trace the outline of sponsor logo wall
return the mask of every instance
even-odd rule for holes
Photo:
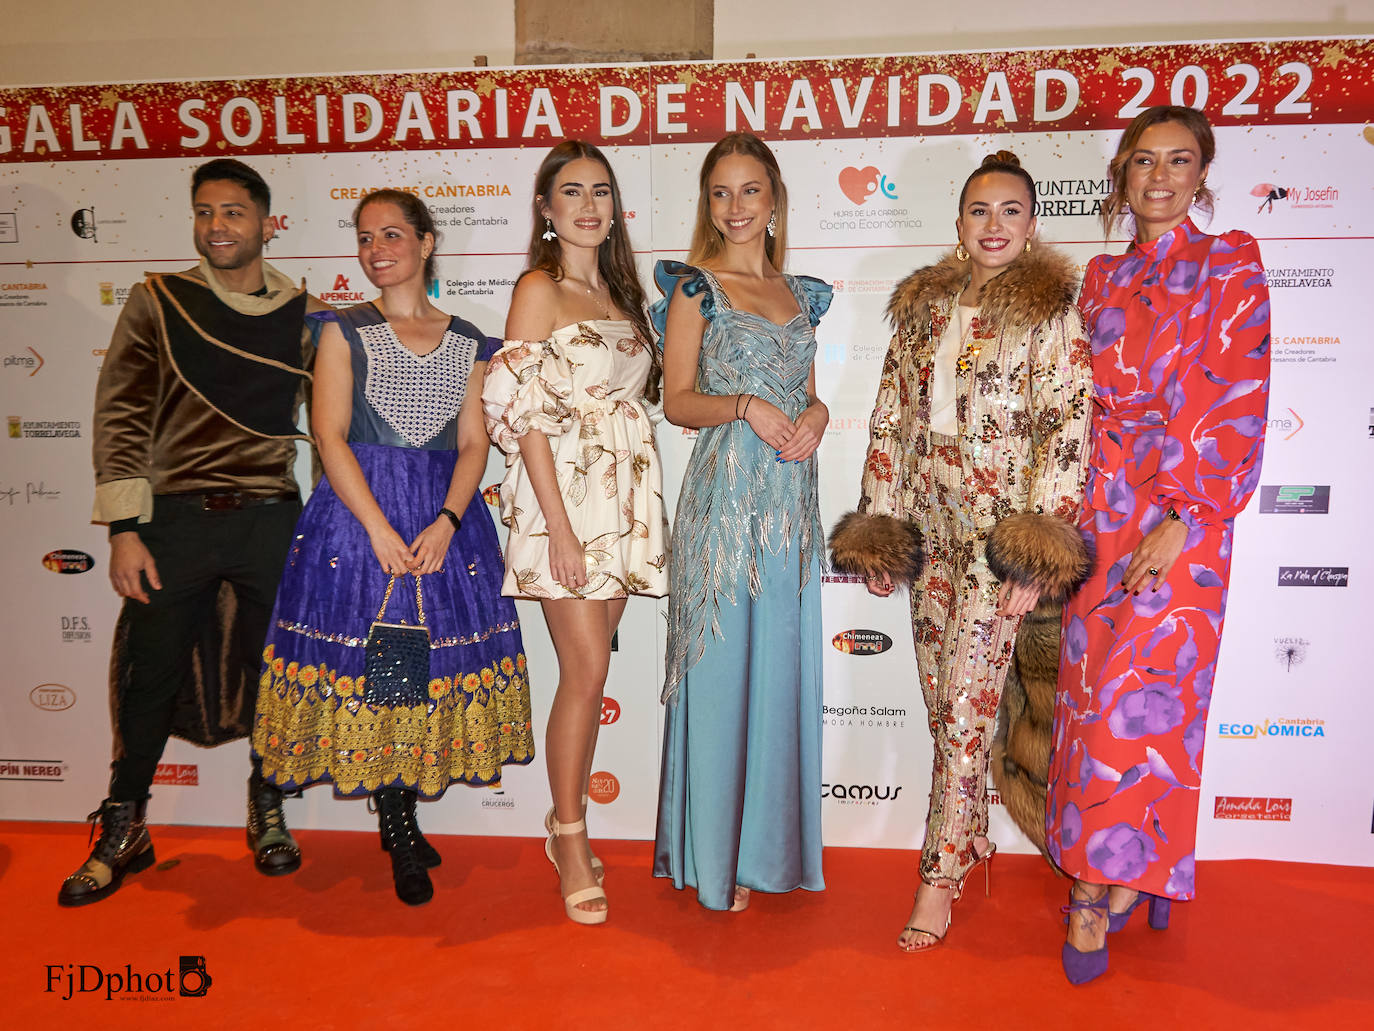
[[[239,156],[261,169],[274,189],[276,235],[267,257],[322,298],[341,306],[374,296],[353,255],[352,208],[375,188],[400,187],[427,201],[442,232],[436,302],[497,334],[528,242],[532,174],[551,143],[575,135],[609,148],[645,281],[655,257],[683,258],[691,232],[700,157],[723,132],[747,128],[771,141],[789,184],[791,268],[832,282],[835,301],[819,332],[818,377],[832,420],[820,452],[822,513],[827,526],[855,503],[873,394],[890,335],[882,313],[893,285],[952,246],[957,186],[987,152],[1010,147],[1035,177],[1041,234],[1082,266],[1104,247],[1097,216],[1109,189],[1105,166],[1121,126],[1145,105],[1172,102],[1204,107],[1217,130],[1215,230],[1242,228],[1258,236],[1271,279],[1273,380],[1262,488],[1238,522],[1225,651],[1213,696],[1200,854],[1374,863],[1359,737],[1347,730],[1374,720],[1374,701],[1356,649],[1373,572],[1362,528],[1374,506],[1366,449],[1374,437],[1373,360],[1357,298],[1374,250],[1374,90],[1361,72],[1374,62],[1374,45],[1363,38],[804,60],[510,69],[0,89],[0,394],[7,431],[0,439],[0,517],[9,533],[0,568],[16,605],[0,756],[1,811],[14,817],[79,819],[102,794],[108,774],[107,648],[118,608],[106,580],[107,540],[90,513],[90,400],[112,328],[141,270],[172,271],[193,261],[186,189],[190,169],[213,156]],[[931,759],[905,597],[872,598],[852,576],[823,578],[825,834],[830,843],[914,848],[921,841]],[[636,598],[627,608],[607,688],[591,795],[594,835],[645,838],[654,833],[665,603]],[[174,740],[158,773],[155,820],[231,824],[241,821],[246,745],[201,750]],[[425,812],[435,832],[539,834],[548,794],[541,759],[489,789],[455,790]],[[536,605],[520,604],[541,738],[558,669]],[[337,802],[324,788],[287,802],[293,825],[361,829],[374,824],[362,805]],[[659,425],[669,507],[674,507],[693,434]],[[995,799],[991,834],[1004,848],[1026,848]],[[503,465],[493,454],[483,495],[493,504]],[[1345,770],[1350,797],[1329,794],[1330,772]]]

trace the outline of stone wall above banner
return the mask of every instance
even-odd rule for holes
[[[571,6],[559,0],[515,0],[515,58],[517,64],[576,64],[650,61],[709,60],[713,55],[714,25],[714,0],[687,0],[669,5],[647,4],[640,0],[601,0],[595,4]]]

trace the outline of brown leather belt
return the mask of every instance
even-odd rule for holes
[[[160,495],[159,499],[183,504],[192,505],[205,511],[229,511],[299,501],[299,494],[255,494],[239,491],[215,491],[211,492],[184,493]]]

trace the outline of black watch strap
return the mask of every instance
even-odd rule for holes
[[[439,511],[438,515],[446,517],[452,525],[455,532],[459,530],[461,525],[461,521],[459,516],[451,510],[446,507],[441,507]]]

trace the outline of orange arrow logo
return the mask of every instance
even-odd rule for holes
[[[1293,416],[1297,423],[1297,426],[1283,439],[1288,440],[1303,428],[1304,423],[1300,416],[1292,408],[1288,409]]]
[[[38,365],[30,374],[31,377],[37,373],[45,363],[40,354],[33,348],[30,346],[26,348],[31,351],[38,360]]]

